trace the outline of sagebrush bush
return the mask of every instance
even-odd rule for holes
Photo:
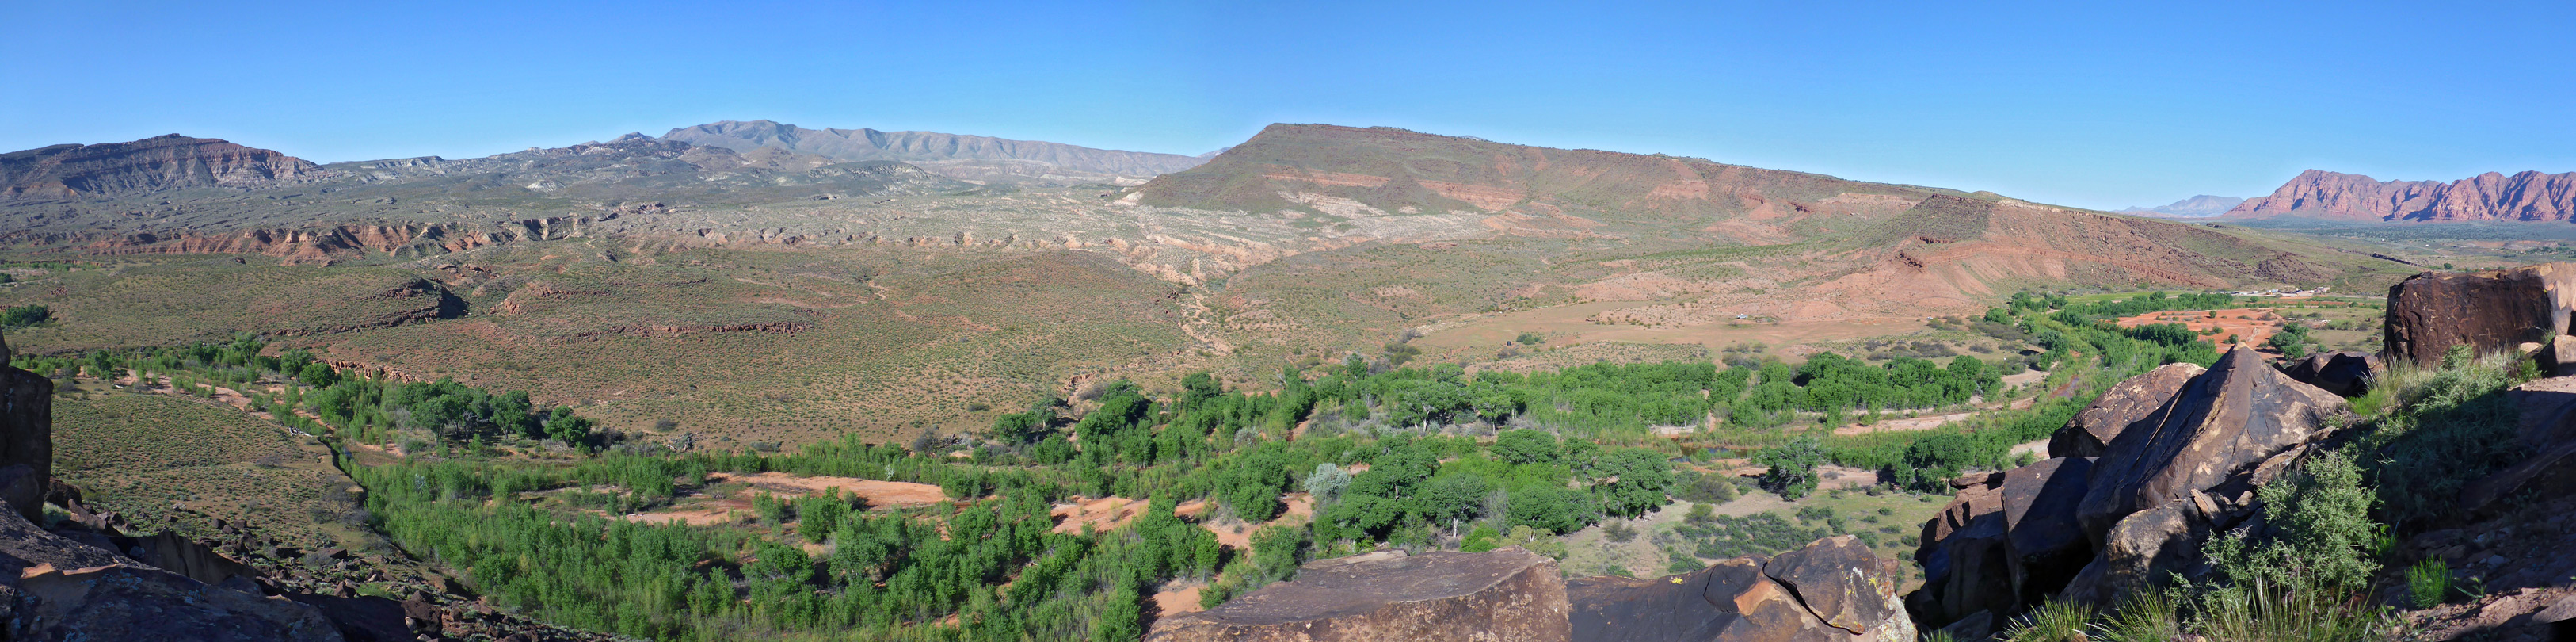
[[[2205,553],[2220,575],[2238,585],[2259,582],[2277,586],[2363,587],[2379,566],[2372,556],[2378,528],[2369,516],[2376,499],[2363,482],[2361,469],[2347,454],[2336,452],[2314,458],[2297,471],[2256,490],[2271,532],[2261,536],[2242,530],[2212,539]]]
[[[2515,438],[2517,413],[2502,392],[2514,383],[2518,356],[2506,353],[2472,357],[2465,346],[2455,348],[2437,368],[2427,370],[2399,362],[2383,379],[2390,398],[2398,404],[2358,445],[2377,456],[2367,459],[2389,522],[2400,526],[2422,522],[2454,509],[2452,500],[2466,484],[2515,462],[2523,455]]]

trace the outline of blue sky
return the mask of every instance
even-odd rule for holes
[[[476,156],[729,119],[769,119],[812,127],[916,129],[1193,155],[1238,142],[1272,121],[1384,125],[1525,144],[1666,153],[1863,179],[1993,191],[2033,200],[2097,208],[2160,204],[2198,193],[2259,196],[2306,167],[2408,179],[2454,179],[2485,171],[2576,171],[2576,3],[2417,5],[2225,3],[1729,3],[980,3],[139,3],[17,1],[0,5],[0,56],[12,68],[0,90],[0,149],[118,141],[174,132],[235,140],[324,162],[419,155]]]

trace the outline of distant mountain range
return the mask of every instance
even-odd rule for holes
[[[720,122],[673,129],[660,138],[745,152],[762,147],[774,147],[842,161],[886,160],[913,163],[933,172],[971,180],[1134,183],[1150,177],[1194,167],[1213,157],[1097,149],[1059,143],[928,132],[863,129],[812,129],[765,120]]]
[[[2117,213],[2147,216],[2177,218],[2219,217],[2245,201],[2245,198],[2207,195],[2198,195],[2163,206],[2151,208],[2134,207],[2122,210]]]
[[[329,174],[314,163],[273,151],[244,146],[217,139],[203,139],[171,134],[129,142],[86,145],[66,144],[0,154],[0,198],[68,198],[107,196],[189,187],[251,187],[316,180]]]
[[[2527,171],[2511,175],[2492,172],[2447,183],[2438,181],[2379,181],[2367,176],[2310,169],[2292,179],[2268,196],[2247,201],[2226,212],[2229,218],[2254,218],[2283,216],[2352,221],[2569,221],[2576,218],[2576,172],[2556,174]]]

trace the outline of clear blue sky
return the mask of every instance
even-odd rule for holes
[[[10,69],[0,89],[0,149],[118,141],[173,132],[230,139],[326,162],[415,155],[476,156],[729,119],[769,119],[812,127],[919,129],[1193,155],[1238,142],[1272,121],[1383,125],[1537,145],[1667,153],[1861,179],[1989,190],[2038,201],[2102,208],[2160,204],[2199,193],[2253,197],[2308,167],[2410,179],[2453,179],[2484,171],[2576,169],[2576,3],[2253,6],[2273,3],[1862,3],[1694,2],[1665,5],[1309,3],[721,3],[51,2],[0,3],[0,57]]]

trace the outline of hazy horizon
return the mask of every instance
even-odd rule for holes
[[[1154,5],[958,7],[629,6],[581,3],[421,9],[284,4],[253,7],[20,6],[0,11],[12,57],[70,62],[29,67],[0,105],[0,149],[121,141],[168,133],[216,137],[325,162],[431,155],[473,157],[720,121],[765,119],[808,127],[935,131],[1192,156],[1238,143],[1272,122],[1396,127],[1528,145],[1669,154],[1876,181],[1992,191],[2029,200],[2110,210],[2160,205],[2198,194],[2259,197],[2306,168],[2409,180],[2452,180],[2485,172],[2576,171],[2576,135],[2554,121],[2567,110],[2570,45],[2546,32],[2576,10],[2542,3],[2470,14],[2348,7],[1883,7],[1841,11],[1740,5],[1632,6],[1575,10],[1480,6],[1223,8]],[[144,46],[95,47],[101,33]]]

